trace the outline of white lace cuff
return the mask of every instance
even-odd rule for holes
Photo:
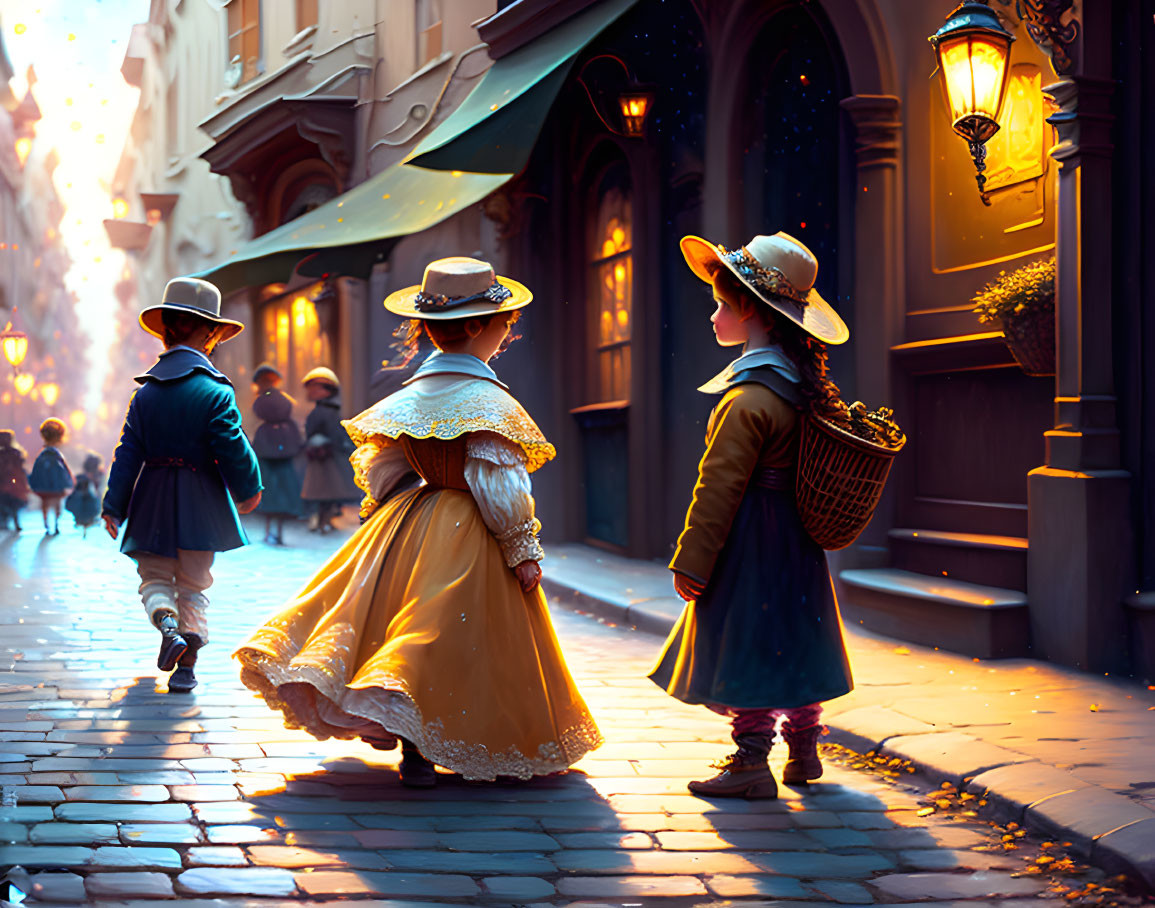
[[[492,433],[477,433],[469,438],[465,468],[465,479],[477,503],[484,521],[500,545],[507,565],[512,568],[527,560],[540,561],[545,557],[537,537],[541,525],[535,516],[535,506],[524,454],[518,445]]]

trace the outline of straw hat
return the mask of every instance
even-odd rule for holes
[[[139,316],[139,324],[147,332],[163,340],[164,332],[162,314],[165,310],[194,314],[224,328],[220,344],[234,337],[244,330],[243,323],[220,317],[221,294],[216,286],[204,280],[188,277],[180,277],[169,281],[166,285],[161,304],[144,309]]]
[[[724,265],[758,298],[815,337],[829,344],[841,344],[849,339],[849,330],[842,319],[814,288],[818,267],[817,258],[803,243],[783,232],[771,236],[757,235],[745,246],[732,251],[697,236],[686,236],[680,242],[681,251],[694,274],[709,284],[718,263]]]
[[[489,263],[468,257],[451,257],[437,260],[427,265],[422,283],[390,294],[383,302],[387,310],[403,317],[436,320],[460,319],[516,310],[522,308],[532,300],[532,293],[520,283],[505,277],[497,276]]]
[[[338,389],[340,388],[340,382],[336,374],[329,367],[318,366],[309,371],[302,379],[302,386],[312,381],[316,381],[324,383]]]

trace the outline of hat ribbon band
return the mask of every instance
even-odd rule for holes
[[[784,302],[793,303],[800,318],[808,303],[807,295],[794,286],[779,269],[762,265],[744,247],[731,251],[720,245],[722,259],[735,268],[741,277],[758,290],[774,295]]]
[[[483,292],[462,297],[452,297],[442,294],[435,294],[427,293],[423,290],[417,293],[414,298],[414,308],[420,312],[431,312],[442,311],[459,307],[468,303],[482,300],[499,304],[510,298],[514,293],[498,281],[494,280],[493,284]]]

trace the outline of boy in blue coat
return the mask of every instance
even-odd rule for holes
[[[164,341],[165,349],[154,366],[135,380],[141,385],[131,399],[109,473],[101,517],[113,540],[127,518],[121,550],[137,561],[143,607],[163,636],[157,663],[162,672],[175,669],[169,679],[169,692],[189,692],[197,683],[193,670],[198,650],[208,642],[205,590],[212,584],[211,568],[215,552],[233,549],[249,543],[237,515],[252,511],[260,501],[262,487],[257,459],[241,427],[241,418],[230,381],[208,359],[215,346],[241,333],[243,324],[220,317],[221,296],[216,286],[195,278],[176,278],[167,284],[161,305],[145,309],[139,316],[141,328]]]

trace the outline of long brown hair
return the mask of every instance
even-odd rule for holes
[[[758,298],[728,269],[720,267],[712,275],[715,286],[720,291],[719,296],[740,301],[737,313],[741,319],[758,318],[765,328],[770,342],[780,347],[788,358],[799,369],[802,379],[799,389],[802,395],[804,412],[826,415],[840,411],[841,394],[839,388],[828,376],[828,349],[826,343],[816,338]]]

